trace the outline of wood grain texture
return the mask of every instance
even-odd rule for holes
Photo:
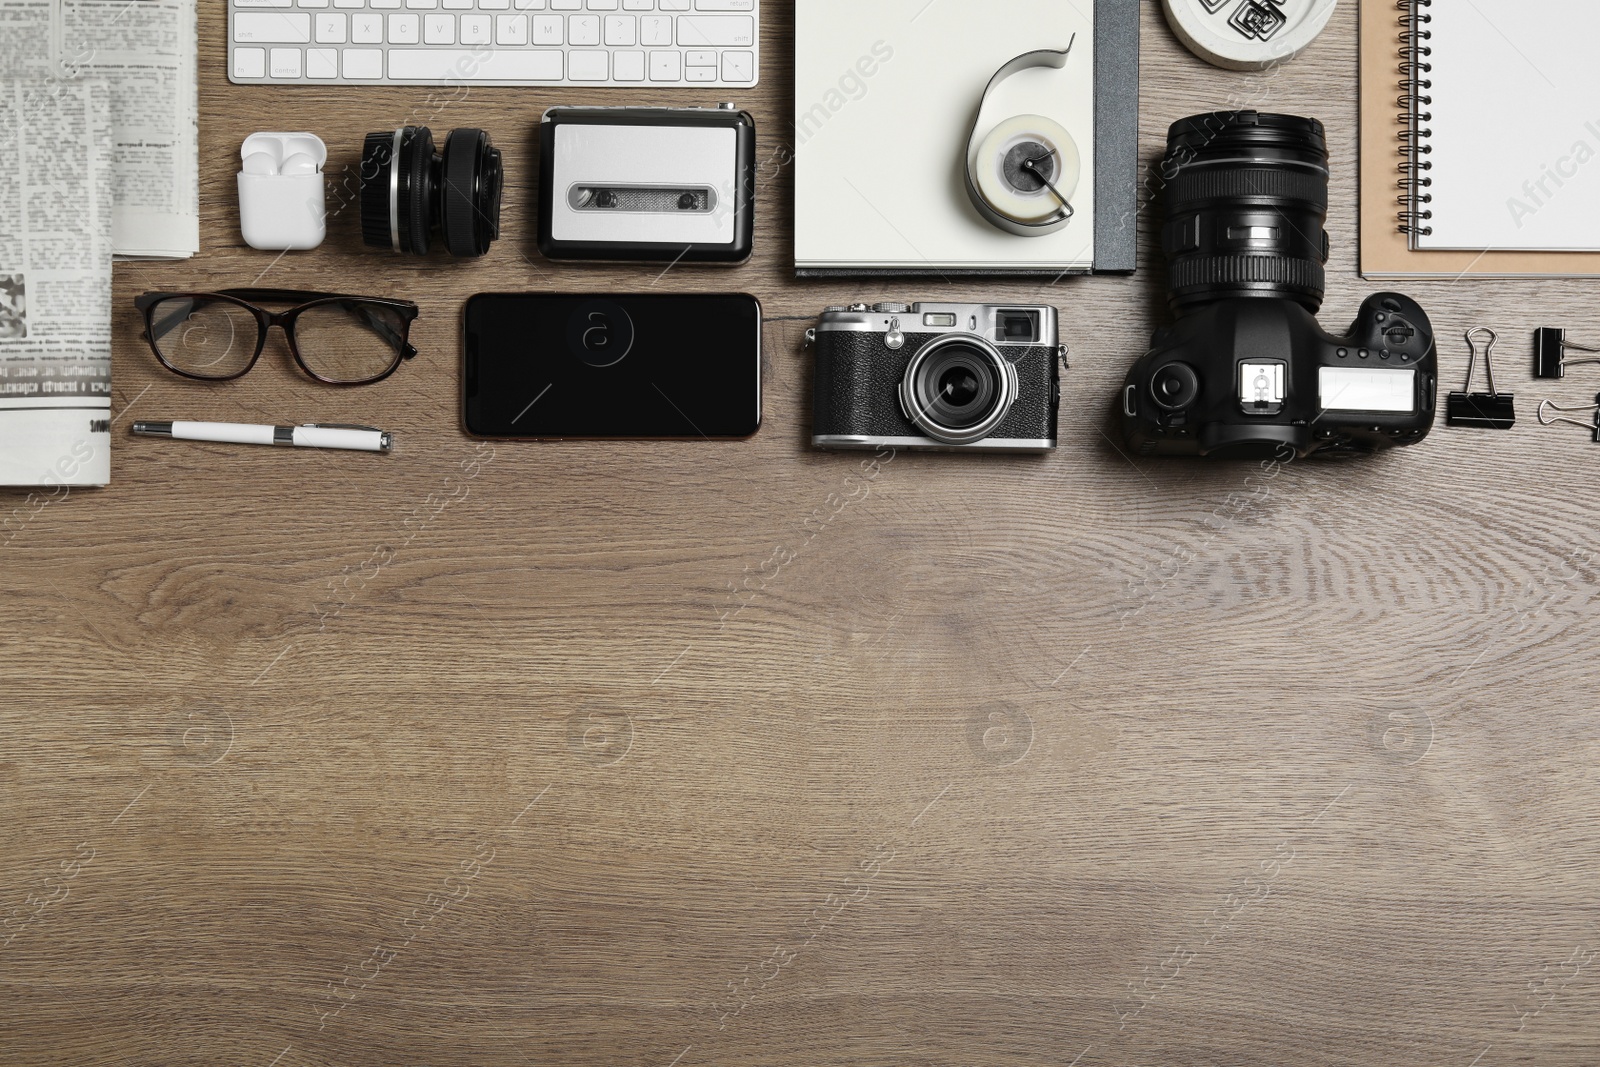
[[[1464,329],[1495,326],[1523,422],[1508,434],[1440,429],[1422,446],[1367,461],[1259,467],[1128,460],[1107,438],[1109,397],[1161,314],[1163,274],[1147,212],[1138,277],[976,284],[794,282],[789,173],[777,171],[761,204],[754,261],[735,271],[559,268],[538,257],[531,232],[533,128],[542,109],[602,94],[485,88],[437,109],[424,89],[263,90],[225,82],[222,4],[205,0],[201,26],[203,255],[189,263],[118,265],[114,486],[44,503],[8,493],[0,583],[0,1063],[49,1064],[461,1065],[1154,1064],[1592,1067],[1600,1058],[1600,775],[1595,725],[1596,446],[1533,421],[1541,397],[1581,402],[1600,379],[1531,382],[1524,340],[1545,323],[1597,337],[1592,282],[1468,282],[1411,286],[1438,326],[1448,380],[1465,371]],[[474,291],[650,288],[755,292],[768,311],[766,427],[748,443],[476,445],[457,430],[457,315]],[[1072,346],[1057,453],[1041,459],[898,455],[877,469],[808,450],[807,320],[829,302],[921,298],[1050,299]],[[506,237],[477,264],[397,257],[361,249],[353,209],[337,213],[324,248],[279,259],[240,246],[233,189],[239,140],[253,129],[311,129],[330,143],[334,183],[367,132],[407,120],[488,128],[507,151]],[[160,371],[136,337],[135,293],[256,282],[396,294],[420,301],[419,357],[382,386],[335,394],[270,356],[242,383],[208,388]],[[1335,159],[1328,325],[1345,324],[1371,287],[1356,276],[1356,8],[1347,2],[1305,56],[1270,73],[1223,73],[1182,51],[1153,3],[1144,4],[1143,154],[1158,157],[1170,120],[1241,103],[1325,119]],[[401,451],[387,458],[167,444],[122,436],[130,416],[366,422],[395,431]],[[765,155],[784,142],[792,107],[789,6],[767,0],[763,85],[738,99],[756,114]],[[661,91],[645,103],[709,103],[706,93]]]

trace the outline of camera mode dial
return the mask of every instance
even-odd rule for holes
[[[1199,378],[1195,370],[1186,363],[1174,362],[1165,365],[1156,370],[1152,376],[1150,386],[1152,397],[1158,406],[1168,411],[1178,411],[1191,405],[1198,397],[1200,390]]]

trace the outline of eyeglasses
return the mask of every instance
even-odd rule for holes
[[[134,302],[145,318],[145,337],[159,361],[175,374],[206,381],[231,381],[248,373],[259,359],[271,326],[281,326],[295,361],[308,376],[327,384],[345,386],[369,384],[383,380],[418,352],[406,339],[420,309],[411,301],[270,289],[237,289],[208,293],[145,292]],[[283,312],[270,312],[255,302],[296,305]]]

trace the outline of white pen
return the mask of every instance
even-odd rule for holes
[[[136,435],[218,443],[268,445],[385,452],[393,450],[393,435],[371,427],[307,424],[299,426],[282,426],[190,421],[135,421],[131,431]]]

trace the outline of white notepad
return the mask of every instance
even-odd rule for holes
[[[1413,130],[1419,147],[1416,198],[1411,240],[1413,249],[1600,251],[1600,21],[1600,1],[1584,0],[1413,0],[1429,36],[1418,39],[1413,73],[1417,102]]]

